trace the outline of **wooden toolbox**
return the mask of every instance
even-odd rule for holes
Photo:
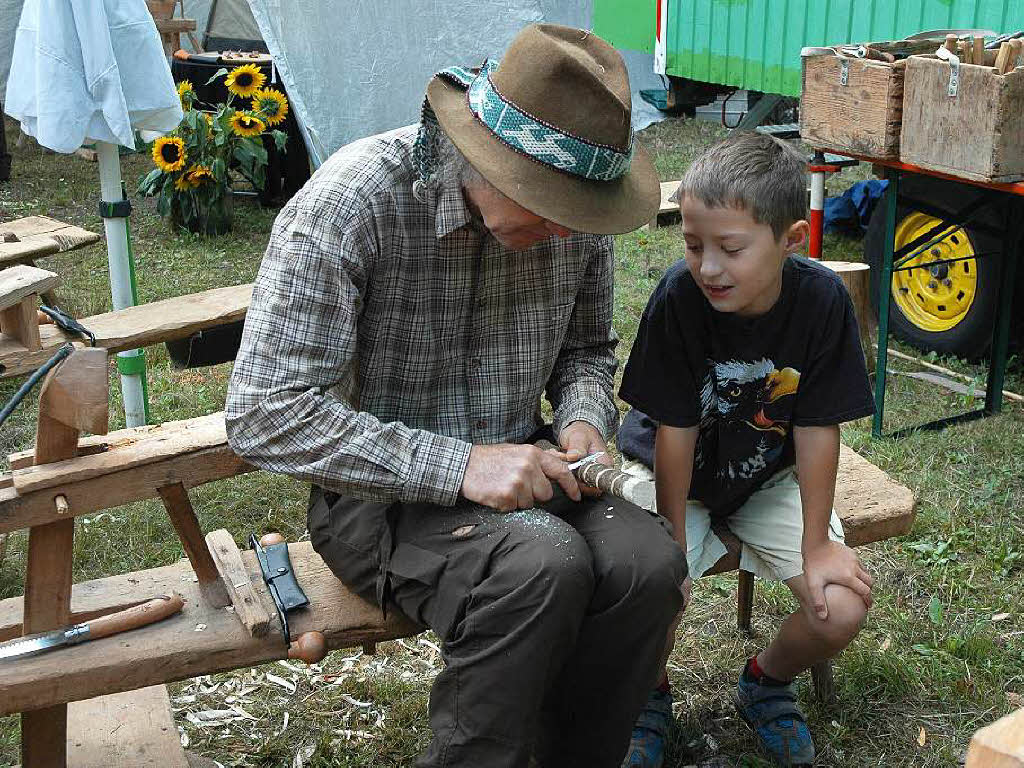
[[[800,136],[813,147],[847,151],[853,154],[884,159],[896,159],[899,155],[900,128],[903,103],[905,61],[889,62],[846,56],[832,49],[807,49],[816,53],[802,56],[802,92],[800,114]]]
[[[899,160],[924,168],[982,182],[1011,182],[1024,180],[1024,67],[1018,67],[1005,74],[996,74],[992,67],[960,63],[955,83],[951,84],[951,64],[934,56],[915,56],[908,59],[905,81],[904,105]]]

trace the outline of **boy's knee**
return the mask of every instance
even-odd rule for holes
[[[824,621],[816,620],[816,626],[823,638],[832,645],[845,646],[860,632],[866,620],[868,610],[862,597],[851,589],[842,585],[830,584],[825,587],[825,597],[828,608],[828,618]]]

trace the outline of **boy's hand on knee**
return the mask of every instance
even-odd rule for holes
[[[803,556],[805,578],[812,609],[818,618],[823,621],[828,618],[828,608],[825,596],[825,587],[829,584],[836,584],[844,586],[856,592],[863,600],[869,610],[872,603],[871,587],[874,580],[862,567],[856,554],[852,549],[839,542],[829,540],[804,551]]]

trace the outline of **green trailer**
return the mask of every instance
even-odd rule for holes
[[[720,91],[738,89],[799,98],[801,88],[801,52],[802,47],[900,39],[923,31],[942,29],[978,29],[1005,32],[1024,29],[1024,5],[1018,0],[755,0],[594,0],[593,29],[620,49],[654,53],[654,70],[666,78],[669,105],[688,98],[709,101]],[[898,337],[922,349],[974,358],[986,354],[997,301],[1000,260],[973,256],[992,253],[998,246],[984,226],[963,226],[922,252],[913,254],[906,265],[921,267],[893,275],[890,329]],[[895,237],[896,250],[938,224],[943,210],[954,210],[959,185],[924,176],[912,176],[904,186],[926,205],[900,204]],[[884,244],[881,217],[876,217],[865,241],[865,260],[879,267]],[[741,125],[752,128],[767,110],[755,105]],[[1019,300],[1015,316],[1018,339],[1024,315]],[[957,268],[930,263],[958,259]],[[874,300],[879,294],[877,281],[872,290]]]

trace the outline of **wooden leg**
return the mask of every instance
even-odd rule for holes
[[[231,600],[211,555],[186,489],[182,483],[176,483],[158,488],[158,492],[182,543],[185,552],[199,581],[200,591],[205,601],[213,607],[224,607],[231,604]]]
[[[68,519],[30,529],[24,605],[24,634],[49,630],[69,623],[74,519]],[[66,734],[67,712],[66,704],[23,713],[21,717],[22,755],[22,768],[63,768],[66,764]]]
[[[812,666],[811,671],[812,679],[816,695],[818,699],[821,703],[828,703],[834,700],[835,696],[833,674],[831,660],[825,660]]]
[[[39,299],[35,293],[24,298],[17,304],[4,310],[0,311],[0,332],[16,339],[30,351],[38,351],[41,347],[36,308]]]
[[[753,573],[740,569],[738,572],[738,625],[739,629],[747,632],[751,631],[751,617],[754,592],[754,584],[755,578]]]

